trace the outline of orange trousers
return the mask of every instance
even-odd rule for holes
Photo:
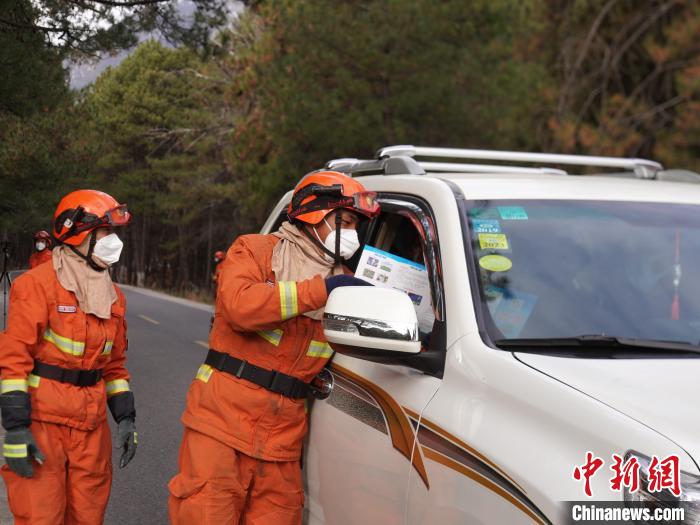
[[[93,431],[83,431],[62,425],[33,421],[31,431],[39,448],[47,459],[42,465],[33,462],[34,474],[33,478],[23,478],[11,471],[7,465],[2,466],[1,472],[7,488],[10,509],[14,516],[16,525],[98,525],[103,523],[112,483],[111,445],[110,430],[106,420]]]
[[[170,482],[169,514],[172,525],[299,525],[301,521],[303,501],[300,461],[277,462],[261,460],[250,457],[208,436],[185,427],[179,458],[180,471]]]

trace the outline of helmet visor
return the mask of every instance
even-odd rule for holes
[[[123,226],[127,225],[130,221],[131,215],[128,210],[126,205],[121,205],[106,212],[104,216],[106,223],[112,226]]]
[[[377,200],[377,196],[376,192],[368,192],[361,192],[353,194],[353,208],[358,212],[370,218],[374,217],[380,213],[380,206]]]

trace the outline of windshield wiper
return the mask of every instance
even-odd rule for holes
[[[580,348],[606,350],[657,350],[700,353],[700,346],[687,342],[629,338],[625,337],[592,334],[559,338],[536,338],[502,339],[494,342],[497,347],[511,350],[518,349],[551,349],[558,348],[563,350]]]

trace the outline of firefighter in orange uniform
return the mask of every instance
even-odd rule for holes
[[[42,230],[35,233],[33,237],[36,251],[30,255],[29,262],[29,268],[31,269],[47,261],[51,260],[52,249],[53,243],[50,234],[43,230]]]
[[[221,264],[225,258],[225,255],[223,251],[216,251],[214,255],[215,268],[215,272],[212,279],[215,284],[215,287],[218,281],[221,270]]]
[[[376,197],[357,181],[341,173],[324,171],[307,174],[296,186],[286,222],[272,235],[241,235],[229,249],[220,274],[214,324],[209,339],[210,350],[191,385],[182,421],[185,427],[179,458],[179,472],[170,482],[169,512],[172,525],[253,525],[299,525],[303,501],[300,461],[302,441],[307,429],[305,402],[312,381],[332,355],[320,322],[328,294],[337,286],[368,284],[346,273],[341,261],[350,257],[360,247],[355,226],[361,218],[372,218],[380,212]]]
[[[127,343],[124,295],[111,281],[108,267],[119,259],[122,243],[112,229],[128,224],[130,217],[127,209],[107,194],[92,190],[78,190],[67,195],[60,201],[54,216],[54,237],[59,244],[52,252],[52,264],[42,264],[17,278],[11,289],[7,330],[0,335],[0,354],[2,423],[6,430],[3,452],[6,462],[1,471],[7,488],[9,503],[16,525],[102,524],[110,491],[112,475],[110,432],[106,418],[107,405],[118,424],[118,444],[123,450],[120,466],[124,466],[133,458],[137,441],[134,403],[125,366]]]

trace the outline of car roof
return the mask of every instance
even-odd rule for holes
[[[431,181],[456,186],[467,200],[513,199],[562,200],[594,200],[648,202],[700,204],[700,184],[695,183],[648,180],[598,175],[533,175],[485,173],[441,173],[420,175],[372,175],[356,177],[358,181],[364,183],[370,189],[378,189],[378,182],[381,191],[393,191],[419,194],[423,185],[417,181]],[[413,181],[417,183],[413,192],[412,185]]]
[[[427,173],[425,176],[442,180],[449,180],[458,186],[468,200],[495,199],[549,199],[666,202],[700,204],[700,185],[692,183],[649,180],[600,175],[586,175],[576,176],[539,174],[535,175],[516,174],[442,173]]]

